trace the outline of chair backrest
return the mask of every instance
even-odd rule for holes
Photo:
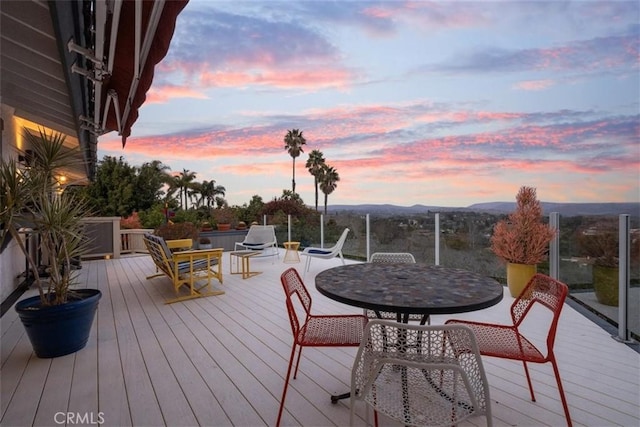
[[[348,234],[350,230],[349,228],[345,228],[341,236],[338,240],[335,245],[329,248],[326,248],[325,251],[338,254],[337,253],[341,251],[344,244],[346,240]]]
[[[165,241],[162,237],[148,233],[144,233],[143,240],[155,265],[166,274],[170,277],[173,277],[173,272],[171,266],[171,261],[173,256]]]
[[[298,318],[293,300],[293,295],[297,296],[308,318],[311,312],[311,306],[312,302],[311,297],[296,269],[294,268],[290,268],[281,273],[281,282],[285,292],[286,298],[286,306],[294,338],[297,339],[302,323]]]
[[[273,225],[252,225],[244,239],[243,243],[256,244],[260,244],[275,243],[276,241],[275,229]]]
[[[454,425],[475,414],[486,414],[489,425],[491,416],[489,388],[475,336],[469,327],[462,325],[441,325],[433,326],[397,323],[381,320],[372,320],[367,323],[352,371],[352,392],[372,405],[380,412],[407,425]],[[403,366],[402,378],[399,374],[398,366]],[[406,398],[411,402],[407,406]]]
[[[555,340],[556,332],[560,314],[566,298],[568,291],[567,285],[543,274],[539,273],[534,275],[522,292],[515,300],[511,307],[511,316],[514,324],[517,328],[521,324],[535,304],[538,303],[547,308],[553,313],[547,338],[547,348],[552,350]]]
[[[370,258],[370,263],[415,263],[415,257],[410,253],[397,253],[381,252],[377,252],[372,254]]]

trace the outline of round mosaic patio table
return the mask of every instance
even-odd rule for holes
[[[319,273],[315,280],[317,290],[329,298],[350,305],[378,311],[396,312],[402,315],[405,322],[410,314],[435,315],[468,312],[482,309],[495,305],[503,299],[503,286],[493,279],[467,270],[422,264],[398,264],[362,263],[335,267]]]

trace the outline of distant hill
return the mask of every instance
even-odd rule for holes
[[[545,215],[554,212],[558,212],[562,215],[567,216],[590,215],[613,215],[628,214],[634,216],[640,216],[640,203],[565,203],[541,202]],[[481,203],[472,205],[468,207],[469,210],[490,212],[508,213],[515,209],[515,202],[492,202],[488,203]]]
[[[465,211],[494,213],[499,214],[512,212],[515,208],[515,202],[488,202],[475,204],[465,207],[451,207],[416,205],[407,207],[388,204],[335,205],[330,205],[327,209],[331,212],[349,211],[362,214],[389,215],[413,215],[437,212]],[[544,213],[557,212],[564,216],[593,215],[612,215],[629,214],[633,216],[640,216],[640,203],[565,203],[541,202]]]

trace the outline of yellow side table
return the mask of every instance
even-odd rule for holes
[[[259,274],[262,272],[251,271],[249,262],[251,257],[258,255],[259,251],[245,250],[235,251],[229,252],[230,262],[230,274],[242,274],[242,279],[246,279]],[[236,258],[236,267],[234,272],[233,265],[233,259],[234,255]]]
[[[283,243],[286,250],[283,260],[284,263],[296,263],[300,262],[300,259],[298,251],[301,242],[295,242],[289,241]]]

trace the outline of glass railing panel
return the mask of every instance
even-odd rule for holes
[[[620,309],[618,299],[619,291],[618,251],[619,245],[619,216],[577,216],[560,218],[560,258],[559,279],[569,286],[571,297],[593,312],[613,324],[618,326]],[[639,217],[630,216],[630,285],[626,307],[629,331],[636,336],[640,336],[640,310],[639,306],[640,288],[640,228]]]
[[[490,239],[495,225],[504,215],[463,211],[453,211],[407,216],[364,215],[356,213],[342,212],[313,219],[291,218],[291,240],[301,242],[300,249],[309,246],[321,246],[323,237],[325,247],[333,246],[346,226],[351,230],[343,248],[343,254],[349,258],[365,261],[368,255],[378,252],[407,252],[413,254],[417,261],[432,264],[436,264],[436,252],[441,266],[465,269],[495,278],[502,283],[506,283],[506,264],[490,250]],[[584,234],[594,233],[607,224],[614,228],[616,259],[617,251],[618,216],[599,216],[595,217],[577,216],[559,217],[559,279],[569,286],[571,296],[601,315],[617,323],[618,308],[599,303],[595,295],[594,279],[604,274],[596,264],[596,255],[585,247]],[[631,284],[627,317],[634,319],[640,318],[640,306],[638,299],[640,292],[640,225],[638,217],[631,217],[631,239],[630,280]],[[288,241],[288,224],[273,218],[268,221],[275,223],[278,242]],[[537,266],[539,272],[549,274],[549,262],[545,261]],[[617,293],[617,271],[612,278]],[[321,236],[321,219],[325,235]],[[367,216],[370,234],[367,237]],[[600,244],[609,241],[600,237]],[[633,333],[638,334],[639,325]],[[439,220],[436,228],[436,216]],[[435,238],[439,230],[439,239]]]

